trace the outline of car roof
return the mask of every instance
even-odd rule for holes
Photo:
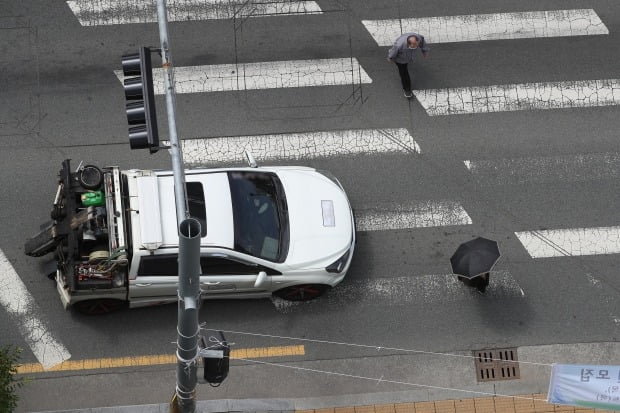
[[[136,176],[140,209],[141,229],[141,243],[144,247],[149,244],[158,244],[158,247],[175,247],[179,245],[173,175],[168,171],[156,173],[150,176]],[[234,248],[234,231],[230,189],[227,173],[221,171],[194,173],[187,173],[185,179],[187,183],[197,183],[201,185],[204,193],[204,207],[208,223],[206,236],[201,238],[201,246],[218,246],[226,248]],[[150,207],[154,203],[160,205],[158,209]],[[205,225],[205,221],[200,224]]]

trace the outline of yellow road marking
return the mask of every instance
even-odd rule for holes
[[[69,360],[64,362],[49,369],[45,370],[40,363],[29,363],[17,366],[17,374],[24,374],[46,372],[87,370],[157,365],[174,364],[177,362],[176,355],[152,355],[150,356],[142,356],[111,358],[88,359],[82,360]],[[273,357],[296,356],[305,355],[305,349],[304,345],[299,345],[295,346],[264,347],[258,348],[236,349],[231,350],[230,359]]]

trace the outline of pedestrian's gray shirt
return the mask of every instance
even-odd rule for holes
[[[428,53],[430,49],[427,45],[422,35],[412,32],[403,34],[395,40],[394,45],[390,49],[388,53],[388,58],[402,64],[412,62],[416,51],[416,49],[409,49],[407,42],[407,38],[411,36],[415,36],[419,42],[418,48],[424,53]]]

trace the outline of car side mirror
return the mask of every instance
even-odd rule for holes
[[[268,282],[268,277],[265,271],[260,271],[257,276],[254,286],[256,288],[263,288]]]
[[[245,156],[249,166],[253,168],[256,168],[257,166],[256,160],[255,159],[251,153],[247,150],[245,150]]]

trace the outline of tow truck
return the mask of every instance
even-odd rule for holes
[[[290,166],[258,167],[250,154],[247,167],[187,170],[185,175],[189,214],[201,223],[201,289],[203,298],[258,298],[275,296],[289,300],[306,300],[316,298],[342,281],[351,263],[355,241],[355,226],[350,204],[340,182],[328,172],[306,167]],[[25,243],[25,253],[36,258],[52,253],[57,268],[48,276],[54,281],[64,307],[88,314],[102,314],[125,307],[136,307],[176,302],[178,279],[178,233],[172,171],[136,169],[122,170],[117,166],[101,167],[80,163],[74,171],[67,158],[60,169],[49,222],[42,227],[40,232]]]

